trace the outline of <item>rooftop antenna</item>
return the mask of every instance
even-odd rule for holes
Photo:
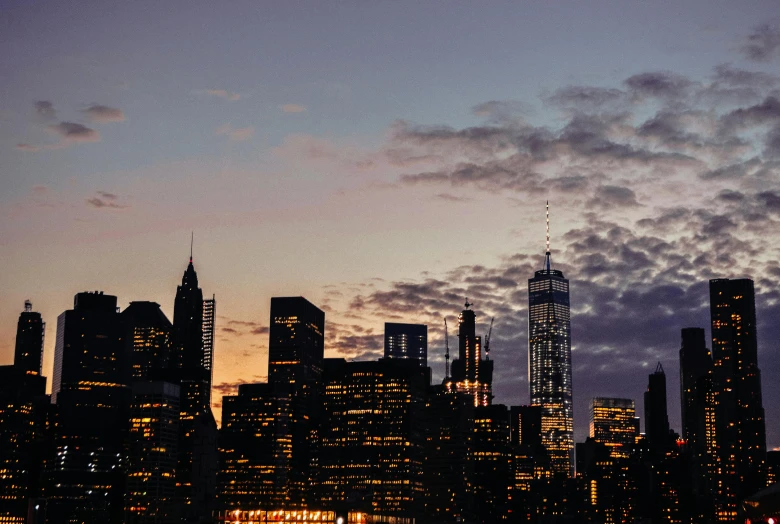
[[[193,259],[193,253],[194,235],[194,231],[192,231],[191,234],[191,246],[190,259],[190,263],[192,263]]]
[[[546,255],[545,253],[546,270],[549,272],[551,269],[551,259],[550,236],[550,226],[549,203],[549,199],[546,203]]]
[[[491,337],[494,318],[491,318],[491,322],[490,325],[489,330],[485,338],[485,359],[489,361],[490,343],[490,337]]]
[[[468,298],[466,298],[465,304],[465,308],[467,309],[471,307],[474,304],[469,302]]]
[[[445,332],[445,345],[446,349],[445,358],[445,380],[448,380],[450,376],[450,357],[448,339],[448,331],[446,318],[444,318]]]
[[[24,311],[27,312],[32,312],[32,304],[30,300],[28,298],[24,303]]]

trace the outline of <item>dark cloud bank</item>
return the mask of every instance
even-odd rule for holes
[[[780,371],[780,87],[776,76],[722,65],[703,83],[667,71],[632,75],[617,87],[569,86],[545,97],[544,104],[564,120],[558,129],[529,124],[515,102],[479,104],[473,112],[486,123],[461,129],[396,122],[385,150],[388,162],[405,169],[399,184],[432,189],[434,199],[456,207],[464,199],[446,191],[499,194],[534,207],[547,199],[569,203],[581,217],[556,243],[552,261],[571,281],[573,356],[576,434],[581,441],[587,434],[589,399],[596,395],[634,398],[639,416],[648,375],[660,360],[666,370],[670,417],[679,431],[679,378],[678,355],[681,327],[709,327],[708,279],[753,277],[757,293],[759,352],[769,445],[780,446],[780,388],[774,378]],[[496,403],[527,403],[527,280],[542,263],[542,252],[533,256],[508,253],[499,266],[460,266],[442,275],[424,275],[414,280],[325,289],[336,303],[350,296],[349,309],[334,311],[341,321],[355,319],[354,325],[328,322],[327,350],[353,358],[373,358],[382,354],[382,321],[420,322],[429,324],[429,360],[439,381],[443,374],[443,318],[448,317],[452,331],[465,296],[474,302],[481,330],[495,317],[491,357],[497,362],[495,382]],[[762,28],[744,50],[758,61],[776,52],[775,35]],[[692,196],[682,205],[670,205],[657,188]],[[414,170],[416,159],[426,159],[424,170]],[[358,326],[376,325],[377,332]]]

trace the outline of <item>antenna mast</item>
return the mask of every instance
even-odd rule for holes
[[[446,349],[445,358],[445,380],[450,379],[450,357],[448,339],[448,331],[446,318],[444,319],[445,331],[445,345]]]
[[[491,321],[488,333],[486,336],[485,341],[485,359],[489,361],[490,343],[490,337],[491,337],[494,318],[491,318]]]
[[[193,259],[193,254],[194,236],[194,231],[192,231],[191,234],[191,244],[190,263],[191,263]]]

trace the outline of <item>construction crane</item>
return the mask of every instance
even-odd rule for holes
[[[491,318],[491,321],[488,333],[485,338],[485,356],[486,360],[489,360],[490,344],[490,337],[491,337],[494,318]]]
[[[444,318],[445,332],[445,346],[446,350],[445,357],[445,363],[446,367],[445,372],[445,380],[448,380],[450,377],[450,357],[448,339],[448,331],[446,318]]]

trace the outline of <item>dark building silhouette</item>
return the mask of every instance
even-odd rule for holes
[[[410,358],[417,359],[423,367],[427,366],[427,325],[413,324],[391,323],[386,322],[384,336],[384,358]]]
[[[125,339],[130,366],[130,381],[144,381],[153,380],[160,377],[163,371],[168,369],[170,365],[173,326],[156,302],[134,301],[122,313],[123,323],[126,330]]]
[[[529,368],[530,404],[542,406],[543,441],[548,451],[554,472],[572,476],[574,464],[572,374],[570,322],[569,282],[561,271],[551,268],[551,254],[549,244],[549,216],[548,212],[547,232],[547,247],[543,269],[536,271],[534,277],[528,280],[529,306]]]
[[[505,405],[497,404],[488,406],[479,406],[475,408],[473,429],[469,445],[469,459],[473,476],[470,480],[472,518],[478,519],[482,522],[494,522],[506,519],[509,503],[509,490],[512,483],[512,458],[509,442],[510,433],[509,412]]]
[[[426,518],[434,522],[454,522],[465,517],[469,509],[469,481],[473,478],[472,468],[473,464],[469,459],[469,446],[474,420],[474,398],[468,394],[449,391],[446,385],[431,386],[427,400],[425,422],[425,446],[423,475],[425,491],[424,496],[424,513]]]
[[[41,466],[44,460],[46,437],[46,418],[48,413],[49,397],[45,395],[46,378],[42,376],[40,366],[43,348],[44,324],[39,313],[33,312],[30,301],[25,301],[25,307],[18,321],[14,359],[14,365],[0,366],[0,523],[25,523],[28,511],[28,501],[38,495]]]
[[[661,363],[659,362],[654,372],[648,376],[648,386],[644,396],[645,427],[645,431],[650,449],[654,452],[663,453],[666,448],[669,441],[669,425],[667,407],[666,384],[666,377]]]
[[[125,504],[125,523],[130,524],[171,524],[179,521],[179,507],[176,500],[176,473],[179,430],[179,411],[180,393],[179,386],[171,383],[147,381],[132,384],[132,399],[130,407],[129,431],[127,443],[127,474]]]
[[[125,477],[124,450],[130,399],[128,357],[123,339],[124,329],[121,316],[117,311],[115,296],[86,292],[75,295],[74,309],[63,312],[58,318],[54,383],[59,419],[56,435],[56,458],[48,469],[44,490],[48,500],[47,517],[49,522],[89,521],[120,521],[122,514]]]
[[[766,437],[760,373],[757,360],[757,344],[754,282],[749,279],[710,279],[710,308],[712,327],[713,379],[716,403],[716,438],[723,474],[721,480],[724,485],[731,488],[729,511],[733,511],[739,501],[759,491],[765,484]]]
[[[218,509],[222,511],[240,509],[255,508],[277,509],[286,507],[289,503],[289,480],[291,466],[293,413],[291,397],[276,394],[273,383],[240,384],[237,395],[222,397],[222,425],[219,438],[220,466],[218,477]]]
[[[320,428],[319,483],[323,508],[336,510],[342,507],[378,514],[412,517],[421,513],[423,508],[423,465],[426,437],[424,428],[427,389],[430,383],[430,371],[407,359],[381,359],[377,361],[347,362],[343,359],[326,359],[323,377],[323,423]]]
[[[204,349],[204,301],[191,256],[180,285],[177,289],[174,305],[173,336],[173,345],[171,353],[171,371],[166,379],[180,386],[180,412],[177,467],[176,472],[177,499],[181,505],[181,517],[187,521],[197,521],[212,513],[213,509],[217,453],[216,447],[217,429],[210,405],[211,370],[206,367],[208,361]]]
[[[471,304],[466,300],[465,308],[458,317],[458,329],[459,347],[458,358],[453,360],[451,367],[451,386],[456,391],[466,393],[472,396],[476,406],[486,406],[492,404],[492,387],[493,361],[483,357],[482,350],[482,338],[476,335],[476,313],[470,309]]]
[[[14,365],[17,369],[29,374],[40,375],[42,362],[45,326],[40,313],[32,311],[32,303],[29,301],[25,301],[24,310],[20,315],[17,326],[14,360]]]
[[[271,312],[269,336],[269,382],[287,385],[294,391],[311,381],[316,381],[321,377],[324,354],[324,312],[302,297],[272,297],[271,302]]]

